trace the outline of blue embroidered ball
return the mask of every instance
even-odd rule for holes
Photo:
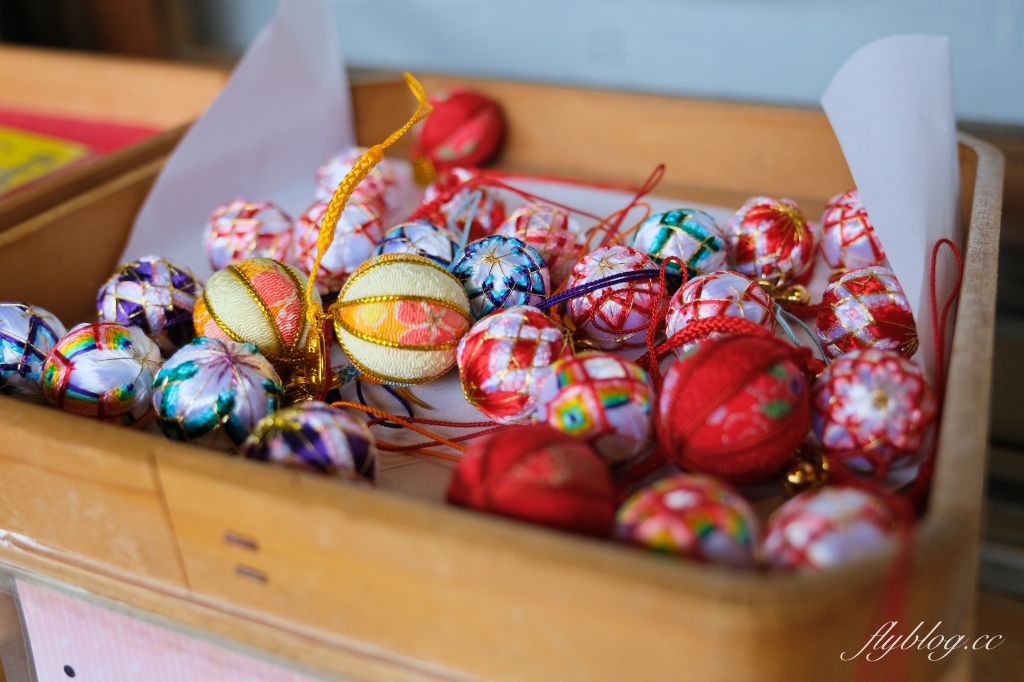
[[[549,274],[545,263],[536,250],[519,239],[498,235],[492,235],[468,244],[452,269],[454,275],[461,281],[470,300],[471,311],[475,318],[479,319],[497,310],[522,305],[537,305],[549,295],[550,289]]]

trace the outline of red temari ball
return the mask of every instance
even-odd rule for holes
[[[788,501],[773,513],[767,525],[763,548],[763,559],[773,568],[793,570],[815,570],[836,566],[879,550],[890,542],[896,520],[889,506],[878,496],[858,488],[838,486],[802,493]]]
[[[755,512],[747,501],[728,486],[708,476],[689,474],[676,474],[662,479],[638,491],[623,503],[616,515],[615,537],[631,543],[701,561],[724,564],[740,568],[753,567],[759,526]]]
[[[663,293],[660,281],[654,278],[636,281],[627,281],[606,285],[570,300],[568,306],[569,315],[579,334],[590,340],[600,349],[607,350],[640,347],[644,343],[646,329],[650,326],[653,315]],[[593,283],[614,275],[645,270],[657,270],[658,266],[645,254],[625,245],[602,246],[587,255],[574,265],[566,287],[570,289]]]
[[[615,494],[604,461],[584,442],[545,424],[510,427],[474,442],[456,469],[446,495],[449,503],[520,519],[565,530],[600,536],[607,535],[612,528],[615,511]]]
[[[769,330],[774,331],[776,320],[773,307],[774,303],[761,286],[746,276],[735,272],[723,271],[699,276],[691,280],[674,294],[667,308],[665,334],[668,339],[683,329],[693,320],[717,317],[734,317],[747,320],[763,326]],[[685,344],[674,352],[678,355],[684,354],[694,344]],[[718,331],[711,336],[721,336]]]
[[[917,330],[910,305],[893,271],[880,265],[846,272],[827,286],[816,319],[815,332],[830,357],[834,358],[842,354],[869,347],[896,350],[908,357],[913,356],[918,347]]]
[[[717,476],[727,481],[740,484],[759,480],[778,471],[795,452],[809,431],[809,384],[795,358],[795,349],[780,339],[765,335],[731,334],[720,338],[701,341],[691,354],[676,361],[666,374],[659,401],[660,433],[664,457],[685,468]]]
[[[533,203],[521,207],[512,212],[497,230],[497,234],[518,238],[537,250],[547,265],[551,278],[552,286],[557,288],[565,281],[582,252],[586,238],[579,224],[565,210],[537,203]]]
[[[810,277],[814,260],[815,246],[813,225],[807,221],[794,201],[761,196],[750,199],[728,220],[723,229],[735,270],[754,279],[766,280],[774,286],[781,287],[803,282]]]
[[[480,94],[464,89],[453,89],[430,97],[430,103],[434,110],[418,130],[416,147],[415,151],[429,158],[438,170],[446,170],[456,166],[478,166],[490,160],[498,151],[504,136],[505,125],[500,107],[496,102]]]
[[[496,422],[505,424],[529,421],[534,417],[541,383],[552,371],[551,366],[556,360],[572,356],[572,347],[565,330],[553,322],[538,309],[527,306],[516,306],[495,313],[477,321],[458,345],[457,358],[461,380],[467,401]]]
[[[925,434],[935,415],[936,407],[935,398],[925,379],[923,372],[917,365],[893,351],[870,348],[849,353],[835,359],[820,375],[813,388],[813,405],[812,426],[826,454],[838,457],[852,468],[883,474],[889,468],[911,461],[920,448]]]
[[[833,197],[827,204],[822,219],[822,233],[821,250],[826,261],[833,270],[848,270],[882,264],[885,260],[885,253],[868,215],[857,188]]]

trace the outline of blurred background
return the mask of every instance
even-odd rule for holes
[[[373,78],[380,73],[405,70],[547,82],[580,86],[813,107],[838,67],[858,48],[877,38],[906,32],[949,36],[954,59],[957,112],[962,130],[989,140],[1002,150],[1007,161],[999,285],[996,357],[986,529],[982,554],[981,586],[992,594],[1024,596],[1024,2],[1016,0],[585,0],[331,0],[337,32],[353,80]],[[275,13],[277,0],[0,0],[0,42],[91,51],[229,67]],[[995,618],[1004,607],[982,599],[981,605]]]

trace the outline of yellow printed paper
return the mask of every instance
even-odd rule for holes
[[[0,195],[69,165],[89,155],[90,150],[87,145],[11,128],[0,126]]]

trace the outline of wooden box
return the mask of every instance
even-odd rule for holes
[[[192,66],[147,60],[2,45],[0,49],[0,108],[76,119],[143,126],[160,132],[153,137],[44,178],[28,187],[0,198],[0,232],[146,163],[169,154],[183,134],[187,124],[200,115],[221,89],[228,75],[224,69]]]
[[[852,679],[855,668],[839,655],[857,651],[875,629],[878,600],[892,557],[878,557],[812,576],[747,573],[694,564],[459,509],[247,462],[5,399],[0,404],[0,530],[0,560],[339,675],[359,679],[631,680],[812,681]],[[511,130],[501,165],[506,169],[605,181],[640,182],[660,161],[669,163],[659,194],[734,206],[760,193],[792,196],[814,216],[830,196],[854,186],[827,119],[820,112],[488,81],[467,82],[502,102]],[[909,622],[942,623],[943,634],[970,634],[987,431],[1002,169],[999,152],[974,138],[960,137],[963,218],[969,230],[931,509],[917,527]],[[69,323],[92,315],[94,292],[115,266],[135,213],[162,163],[154,160],[0,234],[0,299],[29,301],[50,309]],[[383,138],[412,108],[403,84],[382,81],[353,87],[359,141],[365,145]],[[967,679],[967,652],[958,652],[935,664],[916,651],[909,658],[915,680]],[[424,78],[428,91],[449,84],[449,78]]]

